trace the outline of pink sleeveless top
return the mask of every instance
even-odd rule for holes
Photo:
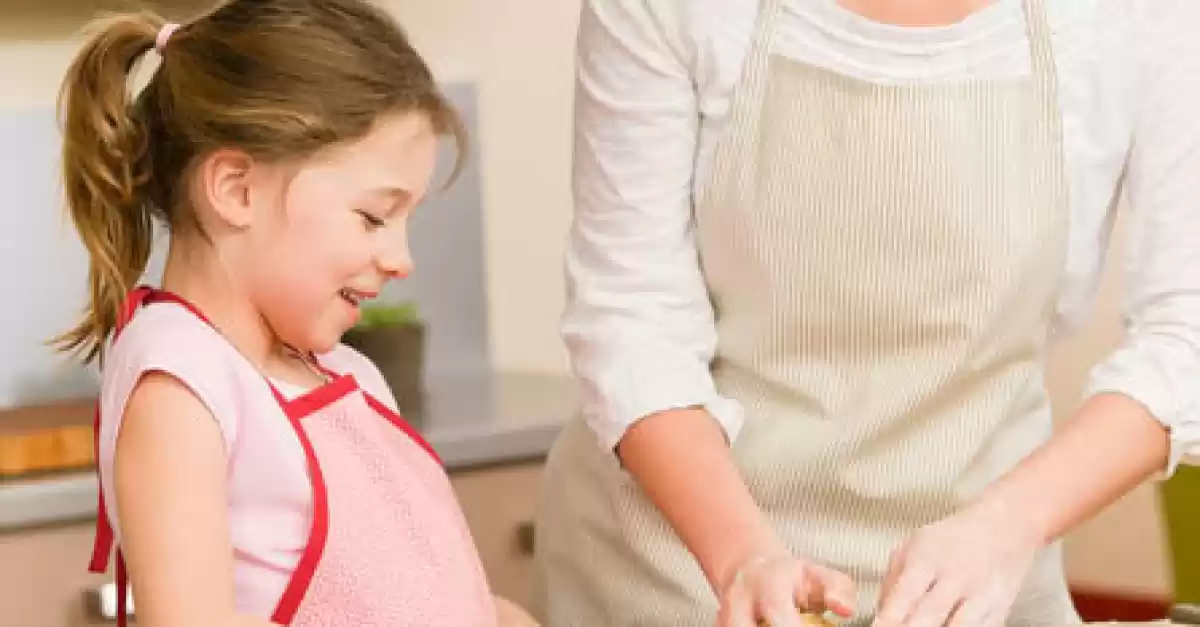
[[[281,596],[296,596],[292,579],[315,530],[326,523],[314,527],[314,488],[309,473],[309,458],[273,387],[219,334],[194,313],[174,302],[152,302],[139,308],[107,355],[101,396],[97,448],[101,493],[118,547],[121,537],[113,488],[113,457],[125,405],[137,381],[148,371],[166,372],[181,381],[209,408],[221,432],[228,456],[228,508],[229,530],[235,554],[235,595],[238,611],[261,616],[293,615],[300,598],[288,601],[289,612],[282,611]],[[431,516],[462,527],[462,533],[441,534],[438,542],[451,542],[441,550],[468,569],[459,573],[477,581],[459,589],[423,590],[419,593],[471,597],[434,603],[440,607],[465,602],[484,625],[494,621],[480,566],[475,562],[474,548],[448,486],[424,469],[412,477],[418,483],[408,492],[424,506],[445,509]],[[325,370],[352,378],[365,394],[395,412],[395,402],[381,375],[370,361],[348,347],[339,346],[318,358]],[[422,571],[426,564],[400,564],[379,568]],[[343,492],[322,497],[322,511],[327,512],[326,500],[336,503],[348,496]],[[395,520],[397,534],[406,534],[403,522]],[[323,586],[318,586],[318,598],[328,598]],[[336,523],[331,538],[338,539]],[[428,458],[412,468],[424,467]],[[356,599],[358,605],[373,603]],[[330,602],[313,600],[320,606]]]

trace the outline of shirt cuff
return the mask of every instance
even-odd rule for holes
[[[1180,463],[1200,464],[1200,387],[1200,365],[1195,357],[1186,358],[1187,363],[1181,363],[1180,354],[1171,355],[1174,359],[1168,359],[1169,351],[1150,351],[1148,346],[1139,348],[1135,346],[1121,349],[1097,366],[1091,374],[1085,393],[1086,398],[1101,393],[1118,393],[1130,398],[1144,406],[1150,414],[1169,431],[1170,448],[1167,464],[1154,479],[1165,480],[1172,476]]]
[[[630,428],[643,418],[668,410],[698,407],[706,410],[721,428],[730,446],[735,442],[744,422],[743,408],[737,401],[723,397],[717,392],[710,372],[705,364],[689,359],[684,363],[666,363],[661,359],[655,362],[632,358],[621,359],[622,364],[639,364],[605,369],[604,374],[583,377],[585,398],[584,417],[605,450],[613,451]]]

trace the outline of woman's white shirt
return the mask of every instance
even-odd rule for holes
[[[562,328],[575,370],[585,385],[585,415],[605,447],[614,446],[633,423],[652,413],[679,407],[705,406],[734,441],[744,418],[740,404],[717,393],[708,367],[717,343],[712,313],[691,230],[693,196],[707,183],[712,158],[751,40],[759,0],[584,0],[578,42],[574,179],[575,218],[567,254],[568,304]],[[1087,393],[1120,392],[1140,402],[1172,432],[1170,472],[1183,455],[1200,457],[1200,35],[1200,0],[1045,0],[1054,45],[1070,201],[1070,228],[1066,277],[1051,334],[1055,340],[1078,328],[1090,314],[1121,192],[1128,200],[1124,320],[1129,336],[1090,373]],[[1030,50],[1022,0],[1001,0],[952,26],[911,28],[876,23],[844,9],[833,0],[788,0],[773,52],[865,80],[893,84],[1025,76],[1030,72]]]

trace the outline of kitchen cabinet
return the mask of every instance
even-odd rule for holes
[[[573,381],[563,377],[516,373],[500,373],[478,380],[431,381],[430,414],[425,434],[444,461],[494,589],[498,593],[525,607],[531,596],[532,554],[528,543],[544,458],[565,421],[575,413],[579,398]],[[96,496],[94,474],[89,472],[42,480],[0,484],[0,612],[0,624],[8,625],[15,616],[20,627],[80,627],[103,623],[91,622],[84,611],[86,592],[112,580],[110,576],[91,575],[85,571],[91,547]]]
[[[109,577],[87,573],[87,565],[92,549],[93,526],[90,522],[25,530],[0,536],[0,624],[24,627],[96,627],[107,623],[89,618],[85,608],[85,592],[108,581]]]
[[[95,627],[110,624],[88,616],[86,598],[88,591],[111,581],[111,575],[95,575],[85,572],[92,545],[93,525],[89,522],[27,529],[0,535],[0,607],[3,613],[0,623],[23,627]],[[536,460],[452,471],[451,478],[495,592],[523,606],[529,603],[532,566],[531,546],[522,543],[522,530],[532,523],[543,462]]]
[[[529,608],[531,599],[532,551],[531,533],[542,466],[542,461],[500,466],[456,473],[452,477],[453,483],[482,559],[494,592],[509,599],[525,608]]]

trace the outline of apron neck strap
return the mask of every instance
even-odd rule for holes
[[[1023,0],[1028,36],[1030,41],[1031,69],[1036,83],[1037,97],[1040,103],[1055,120],[1059,119],[1057,100],[1057,73],[1054,60],[1052,34],[1047,13],[1045,0]]]
[[[774,47],[776,33],[787,3],[798,0],[760,0],[750,51],[741,80],[748,85],[761,85]],[[1046,13],[1045,0],[1022,0],[1026,26],[1029,39],[1033,72],[1043,93],[1054,92],[1053,79],[1054,73],[1051,34]],[[996,3],[1006,0],[991,0]],[[820,0],[834,2],[839,0]]]
[[[750,174],[741,164],[744,151],[750,148],[743,143],[749,140],[736,137],[750,138],[758,135],[759,118],[773,54],[776,32],[784,14],[787,2],[812,0],[760,0],[749,53],[742,67],[740,79],[734,89],[729,109],[727,126],[736,136],[732,143],[724,142],[715,153],[713,167],[714,173],[744,178]],[[1057,74],[1053,57],[1051,34],[1046,15],[1046,0],[1022,0],[1030,46],[1033,80],[1032,95],[1038,114],[1038,133],[1059,141],[1061,137],[1061,122],[1057,94]],[[706,185],[695,202],[707,202],[710,190]],[[1008,0],[992,0],[999,3]]]

